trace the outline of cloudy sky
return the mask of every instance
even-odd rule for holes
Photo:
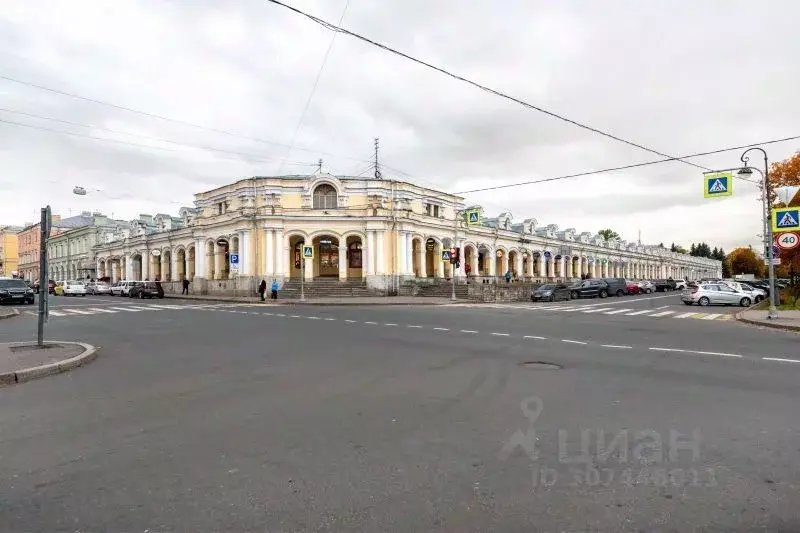
[[[91,209],[129,219],[140,213],[175,212],[198,192],[247,176],[313,172],[319,157],[329,173],[357,175],[368,169],[374,136],[380,138],[384,175],[454,192],[654,160],[657,156],[579,128],[485,92],[347,36],[335,34],[300,16],[263,0],[0,0],[0,224],[32,222],[45,202],[63,216]],[[800,135],[798,3],[791,0],[622,1],[454,0],[285,0],[295,7],[344,27],[530,103],[673,156]],[[759,242],[761,230],[758,190],[750,183],[736,182],[734,198],[703,200],[701,170],[677,161],[643,168],[466,195],[468,203],[481,203],[489,215],[511,210],[516,220],[530,217],[587,232],[612,227],[629,240],[685,244],[701,240],[727,248]],[[692,160],[708,169],[737,166],[741,150]],[[800,149],[800,139],[766,146],[772,160],[784,159]],[[30,84],[176,120],[172,122],[36,88]],[[86,187],[86,197],[70,194],[74,185]]]

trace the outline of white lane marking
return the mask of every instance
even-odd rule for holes
[[[282,317],[286,317],[286,315],[281,313],[276,313],[275,316]]]
[[[645,314],[652,312],[651,308],[647,310],[638,311],[631,313],[627,313],[626,316],[633,316]]]
[[[316,320],[320,320],[320,317],[313,316],[309,316],[305,318],[308,318],[306,319]]]
[[[63,316],[67,316],[65,313],[57,311],[50,310],[49,312],[48,310],[49,315],[56,316],[56,317]],[[28,312],[29,313],[34,316],[38,315],[36,313]]]
[[[258,315],[261,313],[255,312],[251,312],[249,314],[254,315]]]
[[[605,312],[604,314],[608,315],[612,315],[622,313],[629,311],[632,311],[632,308],[624,308],[622,309],[615,310],[613,311]]]
[[[358,321],[347,319],[345,319],[345,322],[350,323],[355,323]]]
[[[302,318],[301,316],[297,315],[291,315],[288,317],[293,318]]]
[[[532,339],[545,340],[546,340],[546,337],[538,336],[527,335],[522,338]]]
[[[124,307],[109,307],[109,309],[119,310],[120,311],[135,312],[139,312],[142,310],[138,309],[133,309],[128,306]]]
[[[433,330],[444,331],[449,331],[449,328],[438,327],[434,327]]]
[[[784,358],[770,357],[763,357],[760,359],[768,361],[785,362],[796,363],[800,363],[800,360]]]
[[[98,308],[87,308],[87,310],[102,313],[110,313],[114,314],[118,312],[118,311],[108,309]]]
[[[423,326],[419,325],[409,325],[406,327],[411,328],[423,328]]]
[[[584,306],[579,306],[575,307],[571,306],[565,307],[554,308],[554,310],[561,311],[583,311],[589,309],[591,309],[595,306],[590,306],[582,305]]]
[[[181,309],[184,307],[180,306],[173,305],[155,304],[149,304],[150,307],[153,307],[167,309]]]
[[[675,311],[661,311],[663,312],[656,313],[649,315],[652,317],[660,317],[669,315],[675,313]]]
[[[323,320],[328,321],[334,321],[338,319],[334,318],[326,318]]]
[[[509,336],[509,333],[492,332],[491,335],[496,336]]]
[[[721,316],[722,316],[722,314],[712,313],[706,316],[701,318],[703,320],[713,320]]]
[[[371,321],[366,321],[363,323],[373,325],[377,325],[377,322]]]
[[[686,352],[686,350],[682,349],[667,348],[653,347],[651,347],[647,348],[652,351],[676,352]]]
[[[459,331],[463,333],[469,333],[476,334],[479,332],[475,330],[465,330],[463,329]]]
[[[612,310],[614,308],[602,307],[600,308],[591,309],[583,311],[581,312],[585,313],[594,313],[599,312]]]
[[[562,342],[566,343],[577,344],[585,345],[588,343],[586,342],[573,340],[565,339],[561,339]]]
[[[261,314],[264,315],[271,316],[274,314],[269,312],[265,312]]]
[[[399,324],[395,323],[384,323],[385,326],[396,326]]]
[[[143,306],[136,306],[132,305],[128,307],[135,309],[150,311],[160,311],[160,309],[151,307]]]
[[[742,355],[736,354],[718,352],[702,351],[697,351],[689,350],[688,352],[697,354],[708,355],[713,355],[738,358],[744,357]]]
[[[620,345],[602,344],[601,347],[611,348],[620,349],[632,349],[632,346]]]
[[[68,309],[63,309],[63,311],[70,313],[84,315],[91,315],[95,314],[95,313],[77,309],[66,308]]]
[[[664,305],[666,306],[661,306],[654,309],[658,310],[661,309],[665,309],[671,306],[667,305]]]
[[[672,318],[680,319],[687,318],[694,315],[696,313],[694,312],[689,312],[678,315]]]

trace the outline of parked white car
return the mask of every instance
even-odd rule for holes
[[[749,307],[753,302],[751,294],[736,289],[727,284],[728,283],[704,283],[690,287],[682,291],[681,298],[684,304],[689,305],[697,304],[701,306],[716,305],[738,305],[744,307]]]
[[[67,281],[64,283],[62,295],[67,296],[83,296],[85,297],[87,293],[85,285],[81,282],[77,281]]]
[[[129,296],[130,290],[136,282],[134,281],[119,281],[111,287],[111,296]]]
[[[766,298],[767,294],[763,289],[757,288],[750,285],[746,283],[737,282],[733,282],[729,281],[724,283],[739,291],[744,292],[750,295],[753,301],[757,303]]]
[[[682,290],[687,288],[688,284],[686,280],[684,279],[674,279],[675,285],[675,290]]]

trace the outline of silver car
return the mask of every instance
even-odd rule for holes
[[[753,302],[753,298],[752,294],[741,291],[725,283],[702,283],[697,286],[686,288],[681,295],[681,300],[687,305],[691,305],[696,303],[701,306],[716,305],[737,305],[745,307],[749,307]]]
[[[108,283],[102,282],[91,282],[86,285],[87,293],[94,295],[102,294],[111,295],[111,287]]]
[[[757,303],[766,298],[767,293],[762,289],[754,287],[746,283],[736,282],[725,282],[730,286],[735,289],[739,290],[746,293],[749,293],[753,301]]]

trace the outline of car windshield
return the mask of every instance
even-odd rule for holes
[[[29,288],[27,284],[24,280],[16,279],[10,279],[6,280],[0,280],[0,289],[18,288],[22,288],[26,289]]]
[[[556,285],[554,284],[546,284],[539,287],[539,290],[552,290],[556,288]]]

